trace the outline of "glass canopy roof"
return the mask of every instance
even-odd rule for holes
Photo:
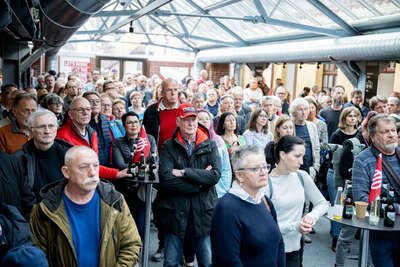
[[[302,38],[344,37],[383,31],[400,31],[400,0],[151,0],[112,0],[102,10],[88,20],[71,38],[64,49],[77,51],[81,49],[103,54],[114,53],[128,55],[138,54],[138,51],[146,51],[147,55],[155,54],[158,49],[163,49],[164,53],[172,55],[178,51],[186,54],[209,48],[224,47],[238,47],[270,42],[286,41]]]

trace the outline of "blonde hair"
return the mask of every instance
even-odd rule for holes
[[[285,114],[282,114],[276,121],[275,125],[274,134],[274,141],[275,143],[278,142],[281,137],[278,130],[285,122],[290,121],[293,123],[293,128],[294,126],[294,124],[291,117]]]

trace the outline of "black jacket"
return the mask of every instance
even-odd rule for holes
[[[36,157],[31,148],[33,144],[33,138],[23,146],[22,150],[17,151],[14,155],[18,160],[20,173],[23,175],[29,189],[33,192],[34,185],[37,165],[37,161]],[[64,164],[65,154],[68,149],[72,147],[72,145],[62,140],[55,139],[53,144],[59,156],[59,160]],[[32,205],[38,202],[41,199],[36,199]],[[40,195],[38,191],[37,194],[38,195],[34,194],[36,198]]]
[[[145,110],[143,120],[143,125],[145,128],[146,132],[148,135],[152,135],[157,143],[158,145],[159,134],[160,120],[160,116],[158,108],[159,104],[159,102],[158,102],[151,105]]]
[[[27,220],[34,204],[34,195],[31,189],[27,184],[24,176],[20,172],[17,161],[15,157],[4,152],[0,152],[0,203],[14,206],[18,208]]]
[[[128,167],[129,166],[130,158],[131,158],[132,146],[133,140],[128,138],[129,137],[125,136],[119,138],[115,140],[114,141],[112,145],[112,166],[117,169],[122,170]],[[150,143],[151,148],[150,151],[157,151],[157,146],[154,137],[150,135],[147,135]]]
[[[155,211],[158,218],[158,223],[161,228],[168,233],[172,233],[183,238],[188,223],[189,215],[193,223],[194,229],[195,237],[200,237],[208,235],[210,233],[213,210],[217,202],[217,194],[214,186],[218,181],[221,175],[221,164],[216,143],[209,139],[207,130],[201,126],[198,127],[196,138],[196,145],[191,156],[189,156],[178,131],[175,132],[173,138],[165,142],[163,149],[160,155],[160,180],[158,198]],[[185,174],[181,177],[177,177],[172,174],[172,169],[185,169]],[[213,167],[210,171],[205,169],[210,165]]]

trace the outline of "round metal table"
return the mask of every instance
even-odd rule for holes
[[[367,216],[363,219],[358,219],[354,214],[351,219],[344,219],[339,220],[333,219],[332,212],[333,214],[333,207],[330,207],[326,216],[329,220],[334,221],[341,224],[361,229],[360,250],[359,264],[357,265],[360,267],[367,267],[368,265],[369,236],[369,230],[380,231],[400,231],[400,221],[398,216],[396,216],[395,223],[394,227],[385,227],[383,224],[384,219],[381,217],[377,225],[370,225],[368,222],[369,217]]]

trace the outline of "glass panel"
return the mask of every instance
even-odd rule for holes
[[[120,61],[118,60],[109,60],[104,59],[100,60],[100,70],[102,75],[109,77],[109,79],[118,80],[120,79],[120,75],[119,71],[120,67]]]
[[[143,73],[143,62],[141,61],[125,61],[123,62],[124,66],[124,74],[129,73],[134,74],[139,73]]]

